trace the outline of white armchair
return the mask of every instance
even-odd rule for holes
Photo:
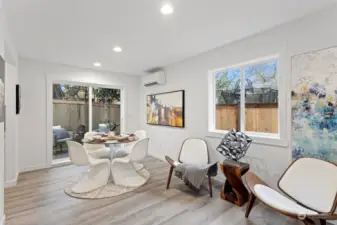
[[[75,193],[86,193],[101,187],[107,184],[110,174],[110,161],[107,159],[98,159],[94,157],[91,153],[87,153],[83,146],[77,142],[71,141],[67,141],[68,146],[69,150],[69,156],[72,163],[78,166],[82,166],[89,165],[90,169],[88,173],[76,184],[72,187],[71,191]]]
[[[177,165],[181,163],[194,164],[199,164],[203,165],[209,163],[209,154],[207,144],[204,140],[196,138],[189,138],[184,141],[181,147],[179,154],[178,161],[175,161],[170,158],[171,157],[165,156],[166,160],[170,163],[171,166],[169,172],[166,189],[169,189],[170,184],[173,172]],[[208,180],[210,196],[211,198],[213,194],[212,190],[211,175],[211,174],[207,174]]]
[[[248,217],[256,199],[282,214],[293,218],[302,220],[303,223],[307,225],[313,225],[315,219],[319,219],[321,224],[321,225],[325,225],[327,220],[337,220],[337,215],[335,212],[337,205],[337,165],[319,159],[309,158],[301,158],[292,163],[280,179],[278,185],[279,189],[285,194],[285,196],[272,189],[256,175],[250,172],[247,173],[246,178],[246,183],[251,193],[249,202],[247,206],[246,217]]]
[[[143,185],[147,180],[137,172],[140,170],[135,167],[134,163],[139,161],[143,159],[147,156],[148,150],[148,146],[149,138],[145,138],[141,139],[134,144],[131,154],[125,157],[121,158],[116,158],[112,160],[111,165],[111,171],[113,179],[116,185],[132,187],[137,187]]]

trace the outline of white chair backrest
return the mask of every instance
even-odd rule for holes
[[[147,132],[144,130],[141,130],[137,131],[134,133],[138,138],[142,139],[147,137]]]
[[[96,135],[98,135],[98,132],[87,132],[86,134],[85,132],[84,138],[91,138]]]
[[[147,156],[148,150],[148,146],[149,138],[145,138],[138,140],[134,145],[132,149],[131,155],[130,156],[130,160],[133,161],[138,161],[143,159]]]
[[[85,149],[86,150],[90,152],[91,151],[100,150],[98,149],[103,149],[103,150],[105,149],[105,145],[103,144],[97,144],[83,143],[83,145]]]
[[[68,148],[69,152],[69,157],[73,164],[80,166],[89,165],[88,156],[83,146],[80,144],[76,142],[72,141],[67,141]]]
[[[321,212],[328,213],[333,209],[335,199],[337,192],[337,166],[331,163],[319,159],[309,158],[301,158],[293,163],[284,174],[279,181],[279,188],[285,193],[295,200],[311,209]]]
[[[192,138],[194,139],[186,139],[182,145],[182,146],[179,157],[179,161],[184,163],[193,164],[206,164],[209,162],[207,145],[205,141],[201,139],[196,139]]]

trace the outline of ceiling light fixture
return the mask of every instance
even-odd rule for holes
[[[122,52],[122,48],[118,46],[115,46],[113,49],[114,52]]]
[[[95,62],[94,65],[96,67],[101,67],[101,63],[99,62]]]
[[[170,4],[166,4],[164,5],[163,5],[161,9],[161,13],[164,15],[168,15],[173,13],[173,8]]]

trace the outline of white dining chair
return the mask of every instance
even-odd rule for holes
[[[141,138],[146,138],[147,136],[147,132],[144,130],[139,130],[134,133],[138,138],[143,139]]]
[[[110,147],[106,147],[105,144],[95,144],[83,143],[84,148],[90,153],[91,153],[97,158],[106,158],[110,159],[111,157],[111,151]],[[98,135],[98,132],[86,132],[84,136],[85,139],[91,139],[95,136]]]
[[[89,165],[90,167],[89,172],[77,183],[70,189],[74,193],[86,193],[101,187],[107,184],[110,174],[110,160],[106,159],[99,159],[95,158],[92,154],[87,152],[81,144],[73,141],[67,141],[68,148],[69,152],[69,157],[72,163],[78,166],[84,166]]]
[[[147,132],[144,130],[139,130],[134,132],[135,135],[138,139],[142,139],[147,137]],[[135,143],[133,142],[128,144],[127,144],[122,147],[122,148],[126,153],[130,154],[133,148]]]
[[[116,185],[131,187],[137,187],[143,185],[147,180],[137,172],[139,171],[136,167],[135,169],[134,163],[138,162],[146,157],[148,152],[148,148],[149,138],[143,138],[136,142],[133,147],[131,154],[128,155],[122,158],[116,158],[112,160],[111,165],[111,171],[113,179]]]

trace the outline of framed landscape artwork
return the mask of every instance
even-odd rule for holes
[[[184,90],[175,91],[171,92],[148,95],[146,104],[147,106],[147,124],[154,125],[158,125],[183,128],[185,124],[184,117]]]
[[[292,155],[294,160],[300,157],[311,157],[318,158],[337,163],[337,85],[337,47],[332,48],[326,49],[298,55],[292,57]]]

